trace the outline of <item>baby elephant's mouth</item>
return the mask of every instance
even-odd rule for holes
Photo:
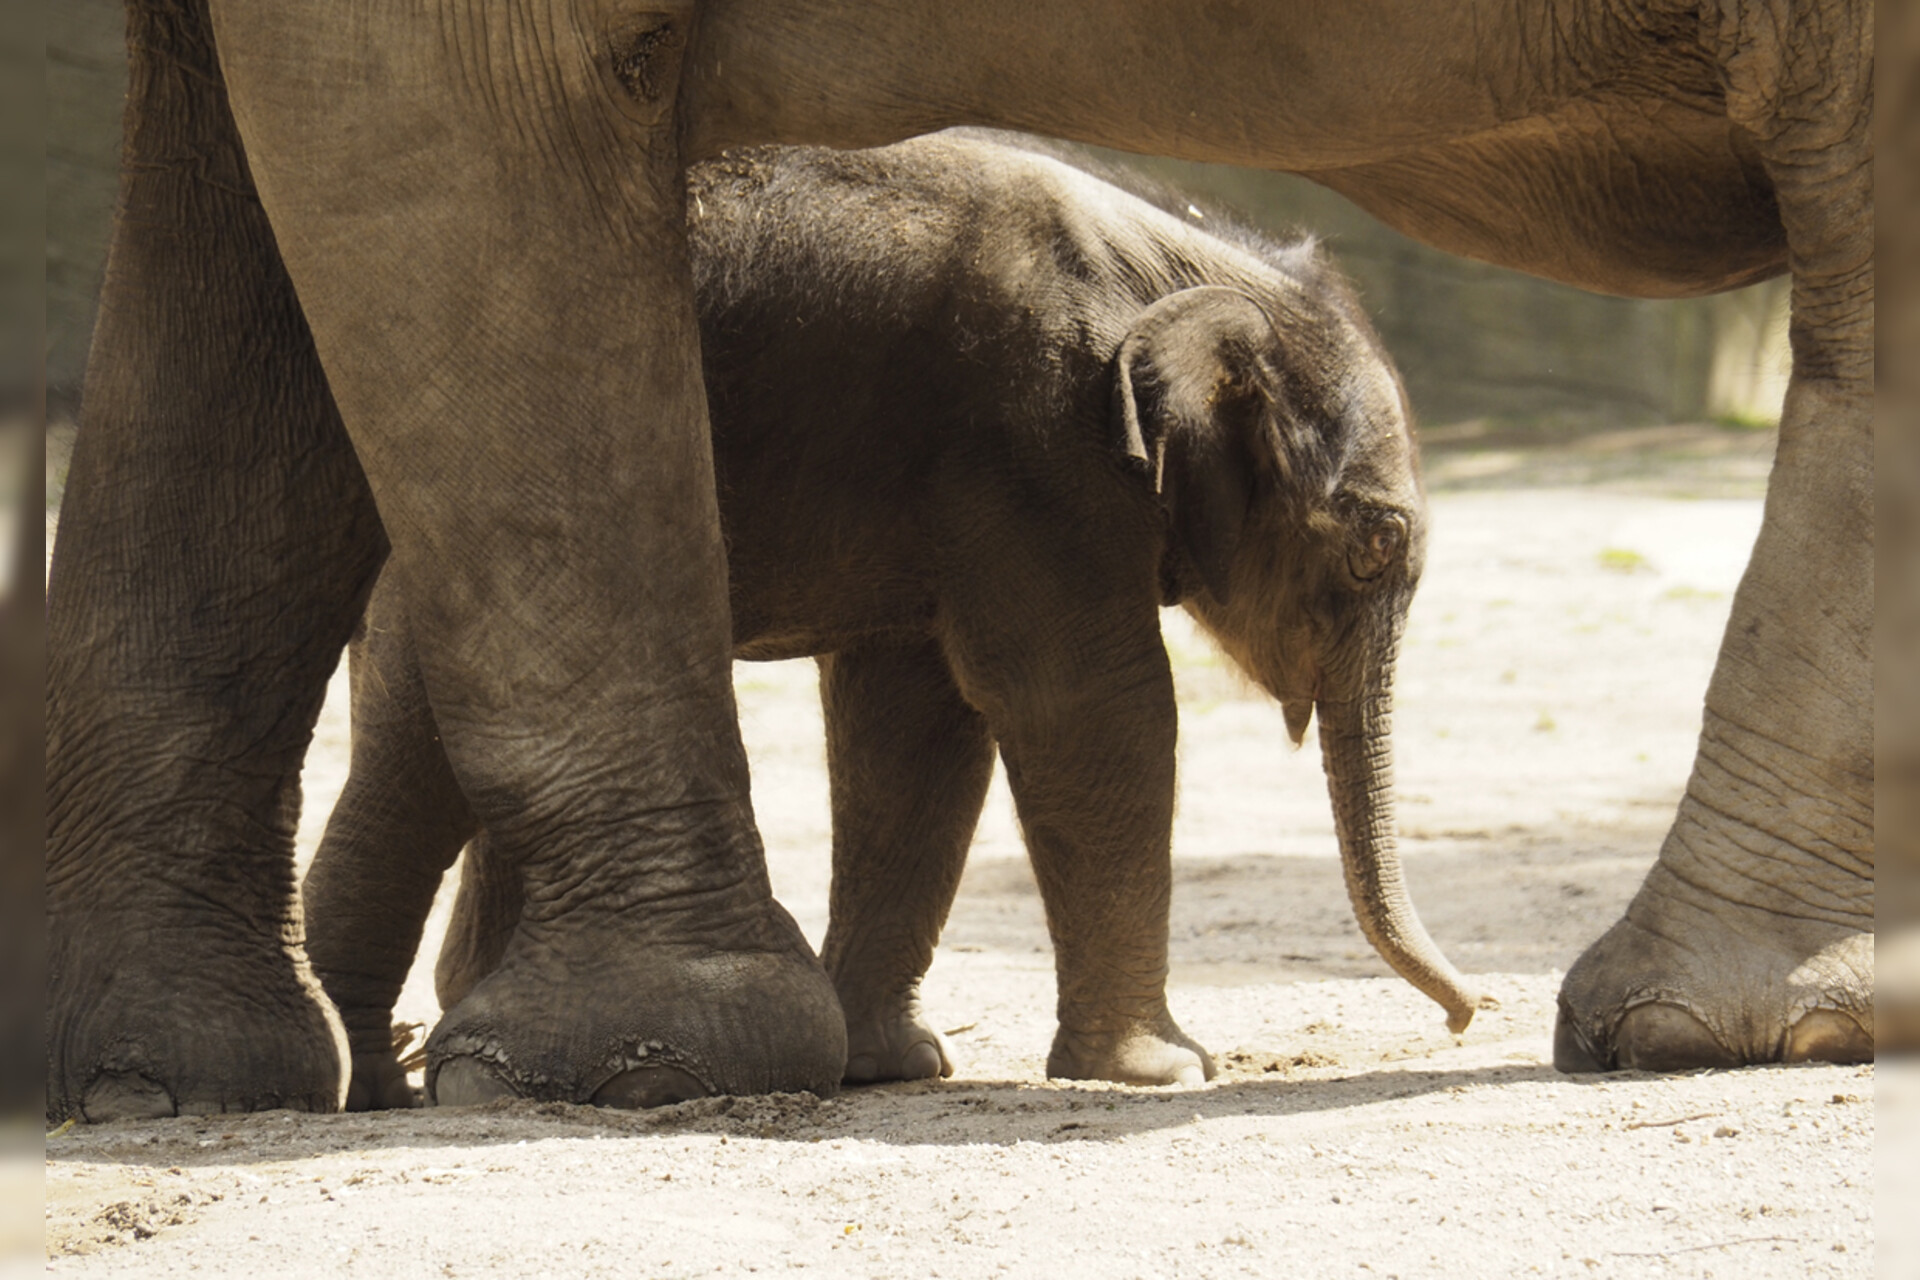
[[[1287,733],[1294,746],[1302,746],[1314,709],[1314,699],[1310,697],[1301,698],[1283,697],[1281,701]]]

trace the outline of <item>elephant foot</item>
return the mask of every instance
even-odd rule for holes
[[[950,1077],[954,1069],[942,1036],[926,1022],[916,989],[905,997],[890,999],[872,1012],[862,1011],[862,1002],[843,993],[842,1004],[846,1012],[848,1057],[843,1080],[850,1085]]]
[[[55,918],[49,955],[47,1115],[50,1121],[73,1119],[96,1122],[283,1108],[319,1112],[341,1110],[347,1091],[347,1038],[339,1017],[300,956],[272,938],[254,938],[235,931],[196,947],[193,929],[157,929],[152,921],[89,922],[82,928]]]
[[[1206,1051],[1182,1032],[1168,1014],[1119,1032],[1074,1032],[1064,1025],[1058,1030],[1047,1063],[1048,1078],[1109,1081],[1117,1083],[1148,1086],[1199,1085],[1213,1078],[1216,1067]]]
[[[473,1105],[505,1096],[638,1109],[706,1096],[805,1091],[828,1097],[838,1088],[846,1058],[845,1025],[830,983],[785,911],[772,904],[761,948],[734,951],[641,943],[551,928],[538,937],[521,927],[498,968],[478,983],[441,1021],[427,1043],[427,1095],[435,1105]]]
[[[1562,982],[1554,1039],[1554,1065],[1566,1073],[1623,1070],[1672,1071],[1805,1061],[1856,1063],[1874,1058],[1872,932],[1804,919],[1788,920],[1738,903],[1708,903],[1668,882],[1674,879],[1657,866],[1626,915],[1582,955]]]

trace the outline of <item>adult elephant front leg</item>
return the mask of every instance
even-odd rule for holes
[[[840,1014],[824,972],[768,888],[731,696],[729,618],[685,242],[674,105],[688,7],[533,0],[481,6],[215,2],[216,29],[235,110],[268,212],[389,531],[424,682],[455,776],[490,838],[524,870],[527,904],[500,966],[443,1018],[429,1045],[428,1088],[441,1103],[512,1094],[642,1106],[698,1094],[835,1088],[845,1053]]]
[[[385,552],[379,521],[326,383],[229,115],[204,4],[131,5],[124,175],[75,455],[47,597],[46,776],[48,952],[46,1105],[50,1118],[110,1119],[274,1107],[335,1110],[346,1086],[342,1028],[307,967],[292,888],[300,764],[332,670]]]
[[[1760,538],[1736,598],[1706,705],[1699,755],[1678,815],[1658,862],[1626,913],[1569,971],[1562,990],[1554,1056],[1562,1069],[1677,1068],[1813,1059],[1853,1062],[1873,1056],[1873,671],[1873,249],[1870,120],[1872,45],[1869,6],[1828,5],[1776,30],[1759,6],[1733,4],[1727,16],[1729,106],[1756,138],[1778,191],[1793,267],[1792,373]]]

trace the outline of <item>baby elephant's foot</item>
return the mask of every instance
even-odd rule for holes
[[[1207,1052],[1183,1033],[1168,1015],[1151,1022],[1116,1032],[1076,1032],[1063,1025],[1058,1031],[1046,1066],[1049,1078],[1099,1080],[1135,1085],[1199,1085],[1213,1078],[1216,1068]]]
[[[407,1078],[407,1073],[394,1050],[369,1053],[353,1052],[351,1059],[351,1077],[345,1107],[346,1111],[362,1111],[412,1108],[421,1105],[422,1100]]]
[[[847,1011],[848,1059],[844,1077],[846,1084],[862,1084],[952,1076],[954,1070],[942,1037],[927,1023],[916,995],[870,1015],[856,1014],[850,1006]]]

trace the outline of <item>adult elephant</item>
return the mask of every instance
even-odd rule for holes
[[[266,1105],[338,1106],[346,1081],[340,1024],[306,970],[290,883],[298,767],[326,682],[389,543],[418,638],[418,661],[452,765],[477,817],[525,863],[529,904],[501,967],[444,1019],[439,1039],[514,1092],[642,1105],[684,1069],[718,1092],[832,1086],[843,1049],[830,985],[767,886],[729,690],[727,613],[680,206],[683,165],[741,142],[871,145],[955,123],[998,124],[1142,151],[1304,172],[1437,246],[1601,290],[1680,297],[1793,271],[1793,371],[1765,518],[1708,694],[1700,752],[1674,827],[1630,912],[1567,976],[1556,1049],[1563,1067],[1670,1066],[1871,1054],[1871,7],[1860,0],[1275,3],[769,0],[418,0],[412,4],[132,0],[125,178],[48,605],[49,1113],[95,1117]]]

